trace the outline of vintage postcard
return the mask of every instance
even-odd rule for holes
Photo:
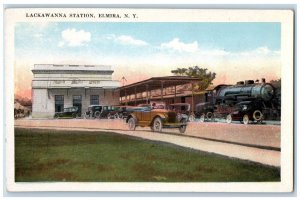
[[[165,192],[293,192],[293,169],[293,47],[294,13],[290,10],[243,10],[175,9],[31,8],[6,8],[5,13],[5,30],[6,145],[6,184],[8,191],[96,191]]]

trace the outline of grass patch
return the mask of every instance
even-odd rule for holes
[[[229,158],[203,152],[195,151],[162,143],[147,141],[113,133],[105,132],[63,131],[32,129],[27,129],[15,128],[15,182],[58,181],[103,182],[229,182],[252,181],[280,181],[280,169],[261,165],[254,163]]]

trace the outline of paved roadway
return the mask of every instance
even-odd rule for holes
[[[175,144],[180,146],[213,153],[240,159],[252,161],[268,165],[280,167],[280,126],[276,125],[247,125],[237,124],[215,123],[205,123],[195,122],[189,123],[186,133],[183,135],[179,133],[178,129],[164,129],[162,133],[157,133],[151,132],[149,128],[139,128],[135,131],[129,131],[126,124],[121,120],[93,119],[95,120],[77,119],[66,119],[44,120],[20,119],[15,121],[15,126],[18,127],[37,128],[52,129],[60,129],[92,131],[111,131],[122,134],[150,140],[165,142]]]

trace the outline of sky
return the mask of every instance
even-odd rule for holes
[[[263,77],[269,80],[280,78],[281,72],[281,31],[280,23],[202,23],[178,22],[174,23],[166,22],[136,23],[90,22],[26,23],[16,23],[15,30],[15,94],[31,98],[31,89],[32,69],[34,64],[74,64],[97,65],[111,65],[114,71],[113,80],[120,80],[124,76],[128,84],[157,76],[170,76],[173,69],[194,66],[205,68],[218,74],[213,84],[234,83],[240,80],[259,79]]]

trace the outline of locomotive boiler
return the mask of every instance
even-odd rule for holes
[[[256,99],[260,99],[267,102],[267,101],[271,101],[274,97],[275,91],[274,93],[274,88],[271,84],[267,83],[266,84],[264,79],[263,78],[261,83],[257,82],[256,83],[252,80],[246,80],[244,83],[243,81],[239,82],[235,85],[220,87],[217,92],[216,97],[216,101],[218,101],[228,99],[245,100]]]
[[[210,97],[207,102],[198,104],[196,107],[196,117],[199,117],[201,121],[208,120],[212,120],[215,118],[225,118],[227,123],[231,123],[233,121],[239,121],[242,123],[247,124],[250,122],[262,122],[264,119],[276,116],[278,116],[278,110],[277,104],[275,100],[275,89],[272,84],[264,82],[266,81],[263,78],[261,82],[257,81],[255,82],[252,80],[241,81],[234,85],[219,85],[212,90],[207,91],[207,96]]]

